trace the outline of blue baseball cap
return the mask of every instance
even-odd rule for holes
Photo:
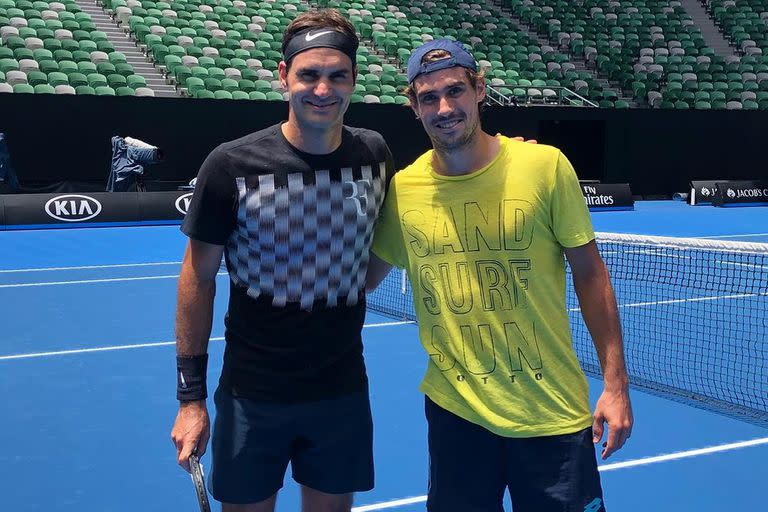
[[[409,84],[413,82],[419,75],[457,66],[463,67],[477,72],[477,65],[474,58],[462,43],[448,39],[437,39],[427,42],[413,51],[408,61],[407,70],[407,76]],[[444,50],[449,53],[451,57],[424,64],[421,62],[424,56],[433,50]]]

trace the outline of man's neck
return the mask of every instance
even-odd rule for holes
[[[289,114],[289,120],[281,126],[282,133],[291,145],[306,153],[319,155],[328,154],[334,151],[340,146],[342,139],[342,124],[335,125],[330,129],[317,129],[305,126],[300,126],[293,116]]]
[[[456,151],[446,152],[436,148],[433,153],[433,168],[436,173],[448,176],[458,176],[470,174],[486,166],[494,160],[498,154],[500,147],[500,140],[478,129],[478,136],[474,137],[467,145]]]

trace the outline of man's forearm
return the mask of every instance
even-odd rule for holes
[[[377,256],[371,251],[368,266],[365,289],[367,294],[373,292],[380,283],[385,279],[392,267],[391,265]]]
[[[574,286],[578,297],[582,315],[592,337],[600,362],[606,389],[617,390],[624,390],[628,385],[628,379],[625,362],[621,329],[616,301],[610,281],[608,272],[604,265],[601,265],[592,272],[574,279]]]
[[[191,266],[184,265],[179,279],[176,321],[176,342],[177,356],[189,356],[206,354],[211,332],[215,291],[215,280],[202,280],[197,277]]]

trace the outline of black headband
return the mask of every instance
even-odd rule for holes
[[[316,28],[299,32],[293,36],[285,47],[283,54],[283,60],[288,63],[294,56],[303,51],[314,48],[332,48],[340,51],[345,54],[351,59],[353,67],[356,63],[356,53],[359,43],[356,38],[351,37],[346,34],[330,28]]]

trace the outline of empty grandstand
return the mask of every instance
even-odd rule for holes
[[[286,96],[277,76],[282,31],[296,15],[311,8],[334,7],[349,17],[363,41],[358,52],[359,76],[352,102],[405,104],[403,65],[413,47],[437,37],[455,38],[469,45],[488,79],[488,103],[503,105],[550,105],[613,108],[716,109],[768,109],[768,4],[759,0],[582,0],[485,0],[476,4],[455,0],[367,0],[363,2],[286,0],[178,0],[171,2],[144,0],[64,0],[58,1],[0,0],[0,92],[16,93],[178,97],[284,101]]]

